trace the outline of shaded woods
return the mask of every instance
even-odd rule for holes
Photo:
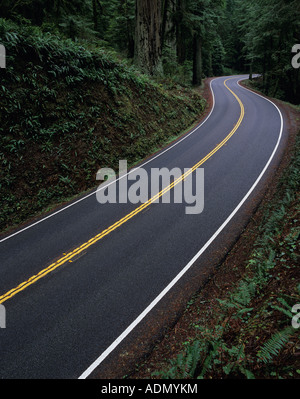
[[[229,0],[47,0],[1,0],[0,5],[0,16],[12,19],[20,24],[31,24],[40,26],[44,31],[62,35],[76,41],[83,40],[96,42],[98,46],[115,50],[124,57],[133,61],[138,68],[146,74],[163,76],[185,84],[201,85],[203,77],[240,73],[257,73],[262,75],[260,87],[266,94],[299,104],[300,72],[291,66],[292,48],[300,39],[299,17],[300,13],[300,3],[296,0],[261,0],[257,1]]]

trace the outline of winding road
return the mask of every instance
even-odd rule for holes
[[[226,238],[229,230],[235,227],[251,204],[251,199],[264,188],[265,179],[272,174],[272,166],[276,166],[279,150],[284,144],[283,117],[277,106],[270,101],[240,86],[239,81],[249,76],[219,77],[210,82],[214,100],[213,107],[207,118],[197,127],[138,166],[149,173],[154,168],[162,168],[188,170],[191,176],[200,168],[204,168],[204,211],[198,214],[186,214],[186,203],[162,203],[161,199],[185,179],[186,175],[181,175],[154,196],[158,203],[147,201],[142,204],[122,203],[100,205],[94,191],[26,227],[0,239],[0,302],[6,310],[6,328],[0,328],[0,378],[82,379],[91,376],[135,330],[161,303],[175,289],[179,289],[183,277],[188,281],[189,273],[197,267],[197,273],[204,272],[209,259],[205,253]],[[241,230],[234,232],[237,237]],[[122,179],[113,184],[118,185]]]

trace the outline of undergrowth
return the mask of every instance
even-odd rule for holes
[[[0,19],[0,41],[6,48],[6,69],[1,69],[0,94],[1,117],[0,136],[0,154],[1,172],[0,181],[1,199],[0,232],[23,222],[52,206],[96,186],[96,174],[99,168],[110,167],[117,170],[119,160],[126,159],[131,166],[164,145],[172,137],[178,135],[195,122],[200,116],[205,106],[204,100],[192,90],[175,84],[170,87],[158,82],[151,81],[148,77],[137,72],[114,54],[92,43],[74,41],[43,32],[37,27],[29,25],[19,26],[8,20]]]

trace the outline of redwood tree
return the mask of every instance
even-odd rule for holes
[[[162,68],[161,60],[162,50],[162,17],[161,0],[136,0],[136,21],[135,44],[135,63],[142,72],[151,75],[155,75],[160,73]]]

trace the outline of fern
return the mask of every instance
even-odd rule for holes
[[[235,295],[234,299],[236,299],[234,300],[242,305],[247,306],[251,301],[255,293],[255,284],[252,282],[242,281],[240,284],[239,289]]]
[[[170,360],[170,369],[162,371],[153,373],[153,376],[158,376],[163,379],[179,379],[193,378],[197,367],[201,359],[201,354],[206,351],[203,344],[198,339],[191,344],[187,345],[185,352],[181,353],[174,359]]]
[[[263,361],[265,364],[270,363],[273,359],[274,357],[278,356],[279,352],[283,349],[289,340],[292,335],[295,331],[291,326],[289,326],[283,330],[275,333],[267,342],[265,342],[258,352],[257,355],[259,361]]]
[[[235,318],[241,318],[243,314],[251,312],[253,308],[247,307],[250,303],[256,292],[256,282],[244,280],[240,282],[239,286],[235,292],[231,294],[228,300],[223,300],[217,299],[218,302],[228,308],[233,308],[237,309],[237,314],[236,312]]]
[[[196,368],[201,358],[201,350],[200,343],[197,339],[193,344],[192,346],[188,347],[186,358],[186,361],[184,365],[184,368],[182,377],[185,378],[190,377],[192,378],[194,376]]]
[[[293,316],[292,312],[290,311],[291,307],[286,301],[285,299],[281,298],[277,298],[278,302],[279,302],[286,307],[285,308],[275,305],[271,305],[271,309],[272,308],[281,312],[287,316],[291,319]]]
[[[215,341],[211,341],[209,346],[210,350],[205,359],[202,366],[198,376],[197,379],[202,379],[206,376],[207,371],[212,369],[214,363],[216,363],[216,359],[218,359],[220,355],[219,353],[219,349],[221,349],[225,350],[226,346],[223,342],[223,340],[219,340]]]
[[[240,366],[239,368],[241,372],[245,375],[247,379],[255,379],[255,377],[253,373],[249,370],[244,368],[245,367]]]

